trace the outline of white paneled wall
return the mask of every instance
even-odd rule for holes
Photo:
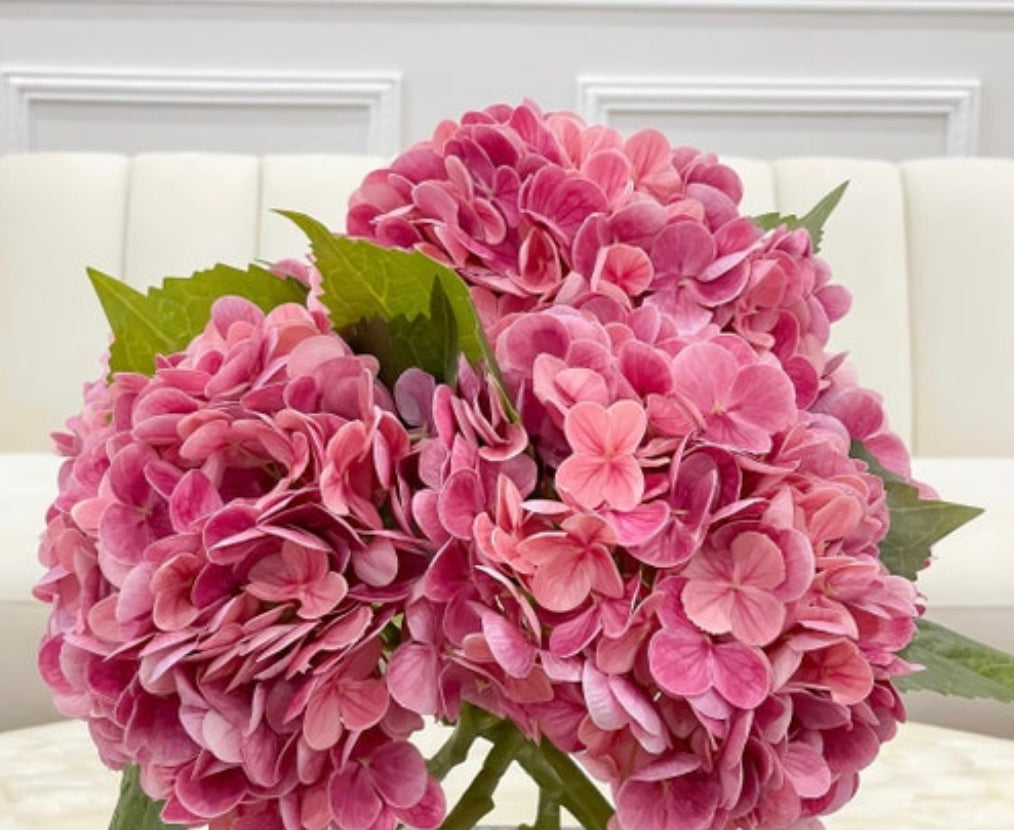
[[[123,152],[194,150],[257,153],[357,152],[385,155],[429,133],[440,119],[491,103],[532,97],[549,109],[572,108],[626,130],[653,123],[677,141],[731,154],[764,158],[809,155],[899,159],[930,155],[1014,155],[1014,100],[1004,92],[1013,68],[1014,3],[1009,0],[183,0],[0,0],[0,152],[27,150],[105,150]]]

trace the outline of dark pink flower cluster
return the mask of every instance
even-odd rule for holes
[[[830,325],[849,305],[802,230],[762,232],[738,211],[740,180],[713,157],[671,146],[659,132],[621,135],[525,104],[470,114],[367,178],[351,202],[348,230],[386,245],[417,249],[455,268],[469,284],[506,384],[463,362],[453,386],[411,369],[389,390],[377,381],[377,360],[354,352],[328,326],[313,268],[292,261],[278,266],[311,284],[309,306],[282,306],[266,315],[244,300],[220,298],[205,331],[182,353],[159,358],[153,377],[122,373],[89,388],[84,411],[57,441],[67,458],[41,550],[47,574],[36,593],[54,606],[39,662],[63,712],[86,719],[108,765],[139,763],[146,792],[166,801],[166,820],[227,830],[391,830],[397,824],[434,828],[444,817],[444,796],[409,739],[428,715],[454,721],[465,702],[514,721],[529,737],[547,737],[613,788],[617,830],[811,829],[854,794],[858,776],[905,713],[891,679],[911,668],[896,655],[911,639],[919,607],[912,583],[887,572],[877,553],[889,521],[883,485],[849,450],[858,438],[889,468],[907,476],[909,461],[876,396],[858,386],[844,360],[826,353]]]
[[[736,334],[759,351],[774,353],[795,385],[799,406],[808,409],[817,397],[826,371],[829,324],[847,312],[850,297],[842,287],[830,284],[827,265],[811,255],[809,236],[803,231],[763,234],[749,217],[738,215],[741,184],[735,173],[711,156],[686,148],[671,148],[663,134],[648,129],[626,138],[607,127],[586,127],[573,113],[542,114],[533,104],[498,106],[440,125],[432,139],[409,149],[388,168],[371,173],[351,200],[347,224],[350,235],[368,238],[386,246],[414,248],[454,267],[473,287],[473,298],[486,323],[495,329],[501,318],[558,304],[587,309],[595,316],[607,320],[634,306],[653,305],[667,312],[683,335],[714,326]]]
[[[443,819],[443,795],[408,736],[423,723],[389,697],[385,676],[385,634],[429,562],[428,546],[411,532],[397,470],[410,449],[409,432],[394,414],[391,396],[376,380],[376,360],[353,354],[319,316],[297,306],[281,306],[266,316],[246,300],[227,298],[216,302],[208,328],[182,353],[159,359],[153,378],[125,373],[91,387],[84,412],[58,440],[65,455],[58,499],[51,509],[40,555],[48,571],[36,594],[55,606],[40,653],[40,667],[64,714],[86,718],[104,761],[115,768],[139,762],[145,791],[166,802],[164,818],[170,822],[245,830],[393,829],[397,823],[433,828]]]
[[[407,629],[389,664],[388,683],[393,698],[411,711],[453,719],[462,698],[513,719],[532,735],[545,734],[614,788],[620,826],[640,830],[723,830],[728,827],[781,828],[834,809],[850,797],[864,767],[904,713],[890,679],[908,668],[895,654],[911,640],[917,610],[915,589],[905,578],[888,575],[878,559],[877,544],[888,528],[883,483],[848,455],[849,434],[838,419],[797,409],[791,381],[771,355],[761,356],[729,334],[684,338],[664,312],[645,306],[607,324],[572,308],[557,307],[514,317],[497,339],[497,356],[528,433],[541,474],[536,478],[525,463],[507,464],[517,426],[504,420],[495,394],[467,398],[410,381],[436,417],[417,449],[428,479],[415,498],[437,504],[426,533],[440,549],[405,610]]]
[[[411,711],[453,718],[461,698],[512,718],[532,735],[545,734],[614,788],[618,824],[631,830],[817,827],[817,817],[840,806],[905,711],[890,678],[910,668],[895,655],[910,641],[919,609],[911,582],[888,574],[877,554],[889,521],[882,482],[849,456],[851,439],[860,439],[891,469],[908,474],[908,454],[887,425],[880,399],[857,385],[843,361],[826,353],[830,324],[847,311],[849,299],[811,249],[806,231],[763,233],[738,212],[740,181],[712,157],[670,145],[651,130],[628,137],[526,104],[468,114],[369,177],[351,200],[348,231],[389,245],[420,250],[454,267],[470,285],[538,466],[534,480],[525,463],[498,473],[486,461],[516,447],[511,429],[488,390],[481,399],[415,388],[430,401],[413,410],[453,413],[429,423],[418,452],[441,460],[425,467],[424,500],[438,507],[424,532],[441,548],[406,608],[406,636],[391,658],[388,679],[392,697]]]

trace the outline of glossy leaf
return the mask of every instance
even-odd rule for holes
[[[307,287],[293,278],[280,278],[255,264],[244,270],[219,263],[211,269],[198,272],[187,278],[171,277],[144,293],[95,269],[89,269],[88,274],[113,332],[114,340],[110,350],[110,370],[153,374],[156,355],[170,354],[183,349],[206,327],[214,301],[224,295],[242,296],[266,311],[287,302],[305,303]]]
[[[927,620],[918,620],[916,637],[901,655],[905,660],[925,666],[924,670],[898,678],[895,683],[903,690],[929,690],[940,694],[972,698],[989,698],[1006,702],[1014,702],[1014,656],[977,642],[945,627]]]

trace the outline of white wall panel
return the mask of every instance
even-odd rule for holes
[[[7,148],[130,150],[203,149],[258,153],[369,152],[385,155],[430,133],[438,121],[490,103],[532,97],[549,110],[587,105],[587,79],[642,78],[668,86],[665,106],[642,101],[639,109],[614,104],[598,112],[626,130],[649,122],[663,127],[675,141],[752,157],[843,154],[874,158],[974,154],[1014,156],[1014,99],[1003,93],[1014,69],[1010,40],[1014,27],[1013,0],[368,0],[0,0],[0,72],[6,72],[6,93],[0,97],[0,138]],[[365,97],[341,97],[357,80],[373,87]]]
[[[157,71],[140,68],[96,70],[77,65],[8,67],[0,72],[5,119],[0,152],[43,151],[114,151],[126,153],[192,150],[227,152],[305,152],[394,153],[401,143],[400,79],[397,73],[224,73],[193,68],[184,61],[180,67]]]
[[[616,77],[582,77],[578,83],[582,113],[591,121],[609,123],[627,132],[650,125],[663,129],[673,141],[711,148],[720,153],[766,157],[812,155],[833,155],[884,159],[974,155],[978,150],[979,81],[971,80],[902,82],[883,79],[799,79],[790,77],[761,80],[713,78],[632,78]]]

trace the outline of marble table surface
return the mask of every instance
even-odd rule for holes
[[[1014,742],[920,724],[906,724],[865,775],[858,796],[839,813],[824,820],[828,830],[956,830],[997,830],[1014,827]],[[106,830],[117,792],[119,775],[101,767],[82,723],[63,722],[0,733],[0,830]],[[497,794],[498,808],[485,819],[489,825],[515,825],[528,819],[534,800],[523,775],[508,775]],[[466,785],[467,769],[447,780],[448,797],[452,798]],[[429,736],[435,744],[440,736]]]

